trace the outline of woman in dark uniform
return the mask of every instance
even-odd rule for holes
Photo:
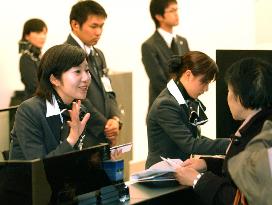
[[[90,114],[85,112],[87,109],[81,104],[81,100],[86,98],[87,91],[91,81],[91,76],[89,70],[85,52],[81,49],[75,46],[65,44],[55,46],[47,50],[41,60],[38,73],[38,88],[35,96],[21,103],[16,112],[14,127],[11,132],[10,159],[24,160],[28,160],[58,155],[75,150],[82,149],[86,141],[89,137],[87,127],[85,132],[85,125],[89,120]]]
[[[31,19],[26,21],[24,25],[23,31],[22,38],[19,42],[19,52],[22,53],[20,60],[20,66],[21,80],[25,86],[24,99],[27,99],[33,96],[37,87],[37,72],[40,61],[41,54],[41,50],[43,47],[46,39],[47,31],[47,27],[44,21],[37,19]]]
[[[213,140],[200,135],[199,126],[203,124],[208,120],[205,114],[205,107],[198,98],[202,94],[208,90],[209,83],[214,80],[218,69],[216,64],[210,57],[203,53],[198,51],[191,51],[182,56],[173,56],[169,64],[170,73],[173,78],[168,82],[167,86],[156,99],[151,107],[147,117],[148,151],[148,155],[146,165],[147,168],[161,160],[160,156],[168,158],[179,158],[183,160],[187,159],[192,154],[205,154],[210,155],[221,154],[225,154],[226,149],[230,141],[229,139],[217,139]]]

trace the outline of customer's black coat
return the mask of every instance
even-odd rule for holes
[[[228,205],[233,204],[235,194],[237,188],[230,176],[227,165],[228,164],[228,160],[239,153],[244,150],[249,141],[259,134],[262,128],[265,121],[272,118],[272,108],[261,111],[251,118],[240,130],[241,137],[234,137],[225,159],[224,161],[218,159],[210,158],[205,159],[208,167],[208,171],[201,177],[195,187],[195,191],[207,205],[213,204],[214,205]]]

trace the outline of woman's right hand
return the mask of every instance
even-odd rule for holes
[[[68,136],[67,139],[68,143],[72,146],[74,146],[78,140],[84,129],[86,125],[86,124],[90,117],[90,113],[87,113],[83,118],[81,122],[79,116],[80,112],[80,108],[81,102],[79,99],[77,102],[73,102],[72,106],[72,110],[69,110],[69,112],[71,120],[67,122],[70,127],[70,131]]]
[[[207,170],[207,165],[205,161],[206,160],[194,158],[191,158],[186,160],[180,165],[183,167],[187,167],[192,168],[200,172],[203,172]]]

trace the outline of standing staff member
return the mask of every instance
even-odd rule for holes
[[[103,7],[95,1],[89,0],[84,1],[80,1],[73,6],[70,15],[70,20],[71,32],[67,39],[66,43],[80,47],[87,53],[88,57],[89,68],[93,78],[93,82],[88,91],[87,98],[91,104],[87,107],[95,108],[99,115],[92,117],[96,118],[98,123],[91,125],[93,137],[96,141],[93,145],[109,141],[111,145],[115,145],[120,128],[121,130],[120,114],[116,100],[115,94],[112,89],[110,80],[107,74],[107,68],[104,56],[101,50],[94,47],[99,40],[103,30],[104,23],[106,19],[107,15]]]
[[[155,24],[156,30],[153,35],[142,44],[142,61],[143,63],[150,82],[149,87],[149,104],[148,111],[156,98],[160,93],[166,86],[171,77],[170,78],[168,67],[168,61],[172,55],[183,55],[189,51],[188,41],[183,37],[174,33],[174,27],[179,24],[178,5],[176,0],[152,0],[150,4],[150,10],[151,16]]]

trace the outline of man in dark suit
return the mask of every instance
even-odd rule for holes
[[[98,114],[94,116],[91,115],[91,119],[96,118],[93,123],[91,129],[96,139],[97,137],[97,143],[102,142],[109,141],[111,145],[115,145],[118,134],[121,127],[120,118],[119,119],[120,114],[114,93],[111,86],[110,80],[107,73],[105,58],[101,50],[94,47],[97,43],[102,33],[104,23],[107,17],[107,15],[103,7],[95,1],[88,0],[86,1],[80,1],[73,6],[70,15],[70,20],[71,32],[67,39],[66,43],[80,47],[84,50],[88,56],[88,62],[92,78],[92,82],[88,90],[86,106],[91,106],[96,109]]]
[[[156,30],[154,34],[142,44],[142,61],[144,65],[145,69],[150,81],[149,90],[149,109],[155,99],[166,86],[167,83],[170,79],[168,68],[168,61],[172,55],[183,55],[189,51],[187,40],[179,35],[175,35],[173,31],[173,27],[178,25],[179,22],[177,2],[176,0],[152,0],[150,4],[150,12],[153,20],[156,26]]]

